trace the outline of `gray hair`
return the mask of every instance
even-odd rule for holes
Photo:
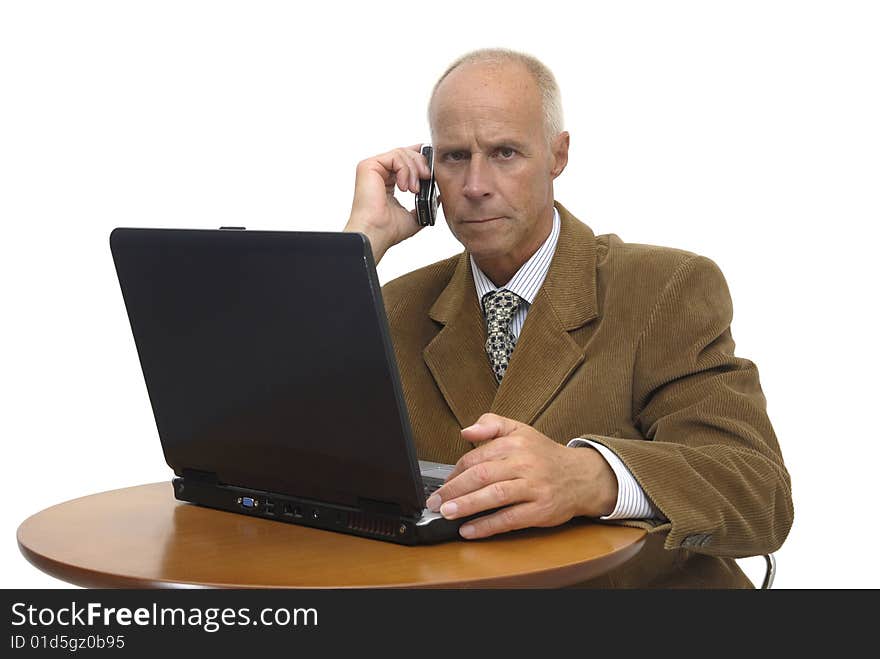
[[[441,83],[454,69],[467,64],[492,64],[517,63],[523,65],[533,77],[541,93],[545,134],[549,144],[563,129],[563,116],[560,89],[553,74],[548,67],[532,55],[504,48],[486,48],[469,52],[456,59],[437,80],[431,93],[429,104],[429,124],[430,122],[430,108],[437,90]]]

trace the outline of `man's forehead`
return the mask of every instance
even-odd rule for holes
[[[440,85],[431,103],[431,121],[435,138],[450,133],[472,132],[478,127],[483,132],[529,134],[542,126],[542,106],[537,86],[531,75],[524,67],[508,65],[503,67],[479,65],[470,65],[461,71],[455,69]]]
[[[437,88],[438,93],[446,87],[454,88],[459,92],[469,88],[474,90],[483,89],[492,89],[502,87],[517,88],[521,91],[531,88],[536,88],[537,84],[533,75],[523,64],[513,61],[508,62],[474,62],[462,65],[450,72]]]
[[[461,106],[497,106],[502,107],[536,101],[540,102],[540,94],[535,80],[526,67],[513,63],[499,65],[479,64],[465,65],[452,71],[439,85],[432,100],[432,108],[438,112],[454,110]]]
[[[442,148],[444,145],[459,146],[474,139],[494,144],[514,141],[525,141],[532,135],[540,132],[541,126],[539,117],[531,117],[524,113],[511,112],[493,105],[473,105],[459,108],[454,112],[445,112],[435,115],[432,132],[435,146]]]

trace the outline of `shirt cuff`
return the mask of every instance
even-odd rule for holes
[[[629,519],[658,519],[666,521],[665,517],[650,501],[630,471],[615,453],[603,445],[585,438],[574,438],[566,446],[571,447],[591,447],[596,449],[609,465],[617,478],[618,488],[618,495],[616,505],[611,514],[598,518],[602,520]]]

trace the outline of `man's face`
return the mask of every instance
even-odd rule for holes
[[[495,264],[509,277],[534,253],[549,233],[552,221],[553,181],[567,164],[568,134],[563,132],[551,145],[547,143],[540,92],[532,76],[521,64],[509,63],[504,65],[471,64],[458,67],[444,79],[433,98],[430,114],[435,155],[435,172],[444,213],[451,231],[481,266]]]

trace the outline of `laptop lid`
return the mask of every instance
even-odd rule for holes
[[[212,474],[220,483],[282,493],[353,506],[374,502],[396,505],[404,515],[420,514],[425,504],[422,484],[371,249],[365,235],[354,233],[296,232],[117,228],[111,234],[110,245],[166,461],[178,476],[199,472]]]

